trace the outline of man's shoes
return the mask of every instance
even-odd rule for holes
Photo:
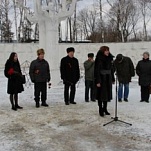
[[[48,107],[49,105],[45,103],[42,103],[41,106]]]
[[[90,100],[93,102],[96,102],[96,100],[94,99]]]
[[[146,101],[144,102],[149,103],[149,101]]]
[[[69,105],[69,102],[65,102],[65,105]]]
[[[140,102],[144,102],[144,100],[140,100]]]
[[[122,102],[122,99],[118,99],[118,102]]]
[[[24,108],[18,105],[16,105],[15,108],[18,109],[22,109]]]
[[[123,101],[128,102],[128,99],[126,98],[123,99],[125,100]]]
[[[76,104],[76,102],[70,102],[70,104]]]
[[[85,102],[89,102],[89,100],[85,100]]]
[[[17,108],[16,107],[12,107],[12,110],[17,111]]]
[[[40,106],[39,102],[36,102],[36,108],[39,108]]]

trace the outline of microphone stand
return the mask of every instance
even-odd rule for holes
[[[114,119],[109,122],[103,125],[104,126],[105,126],[115,121],[116,123],[118,121],[129,125],[132,126],[132,124],[126,122],[118,119],[117,112],[117,91],[118,93],[117,84],[117,74],[115,74],[116,76],[115,82],[116,90],[116,95],[115,108],[115,117],[111,117],[111,119]]]

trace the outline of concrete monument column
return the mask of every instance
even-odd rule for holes
[[[34,0],[34,15],[29,14],[27,9],[24,5],[23,7],[23,1],[22,0],[18,0],[18,3],[19,7],[22,7],[25,9],[27,17],[31,22],[34,22],[39,24],[39,48],[44,48],[45,52],[46,52],[45,57],[49,62],[50,64],[51,69],[54,69],[59,67],[59,61],[60,61],[59,59],[57,64],[56,61],[59,57],[58,42],[59,38],[58,37],[58,27],[60,22],[73,14],[77,0],[61,0],[61,4],[57,3],[56,4],[56,0],[49,0],[48,6],[43,7],[41,3],[41,0]]]

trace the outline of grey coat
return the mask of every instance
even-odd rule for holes
[[[45,59],[41,60],[38,58],[36,60],[32,61],[30,66],[29,73],[31,80],[33,83],[38,82],[49,82],[50,80],[50,70],[49,65],[47,61]]]
[[[95,81],[94,80],[94,61],[93,61],[88,60],[84,62],[85,76],[85,80]]]

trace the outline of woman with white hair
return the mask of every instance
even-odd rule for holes
[[[149,94],[150,96],[149,90],[151,83],[151,60],[149,58],[149,52],[144,52],[143,55],[143,59],[139,61],[136,67],[136,73],[139,77],[139,84],[141,88],[141,101],[139,102],[145,102],[149,103]]]

